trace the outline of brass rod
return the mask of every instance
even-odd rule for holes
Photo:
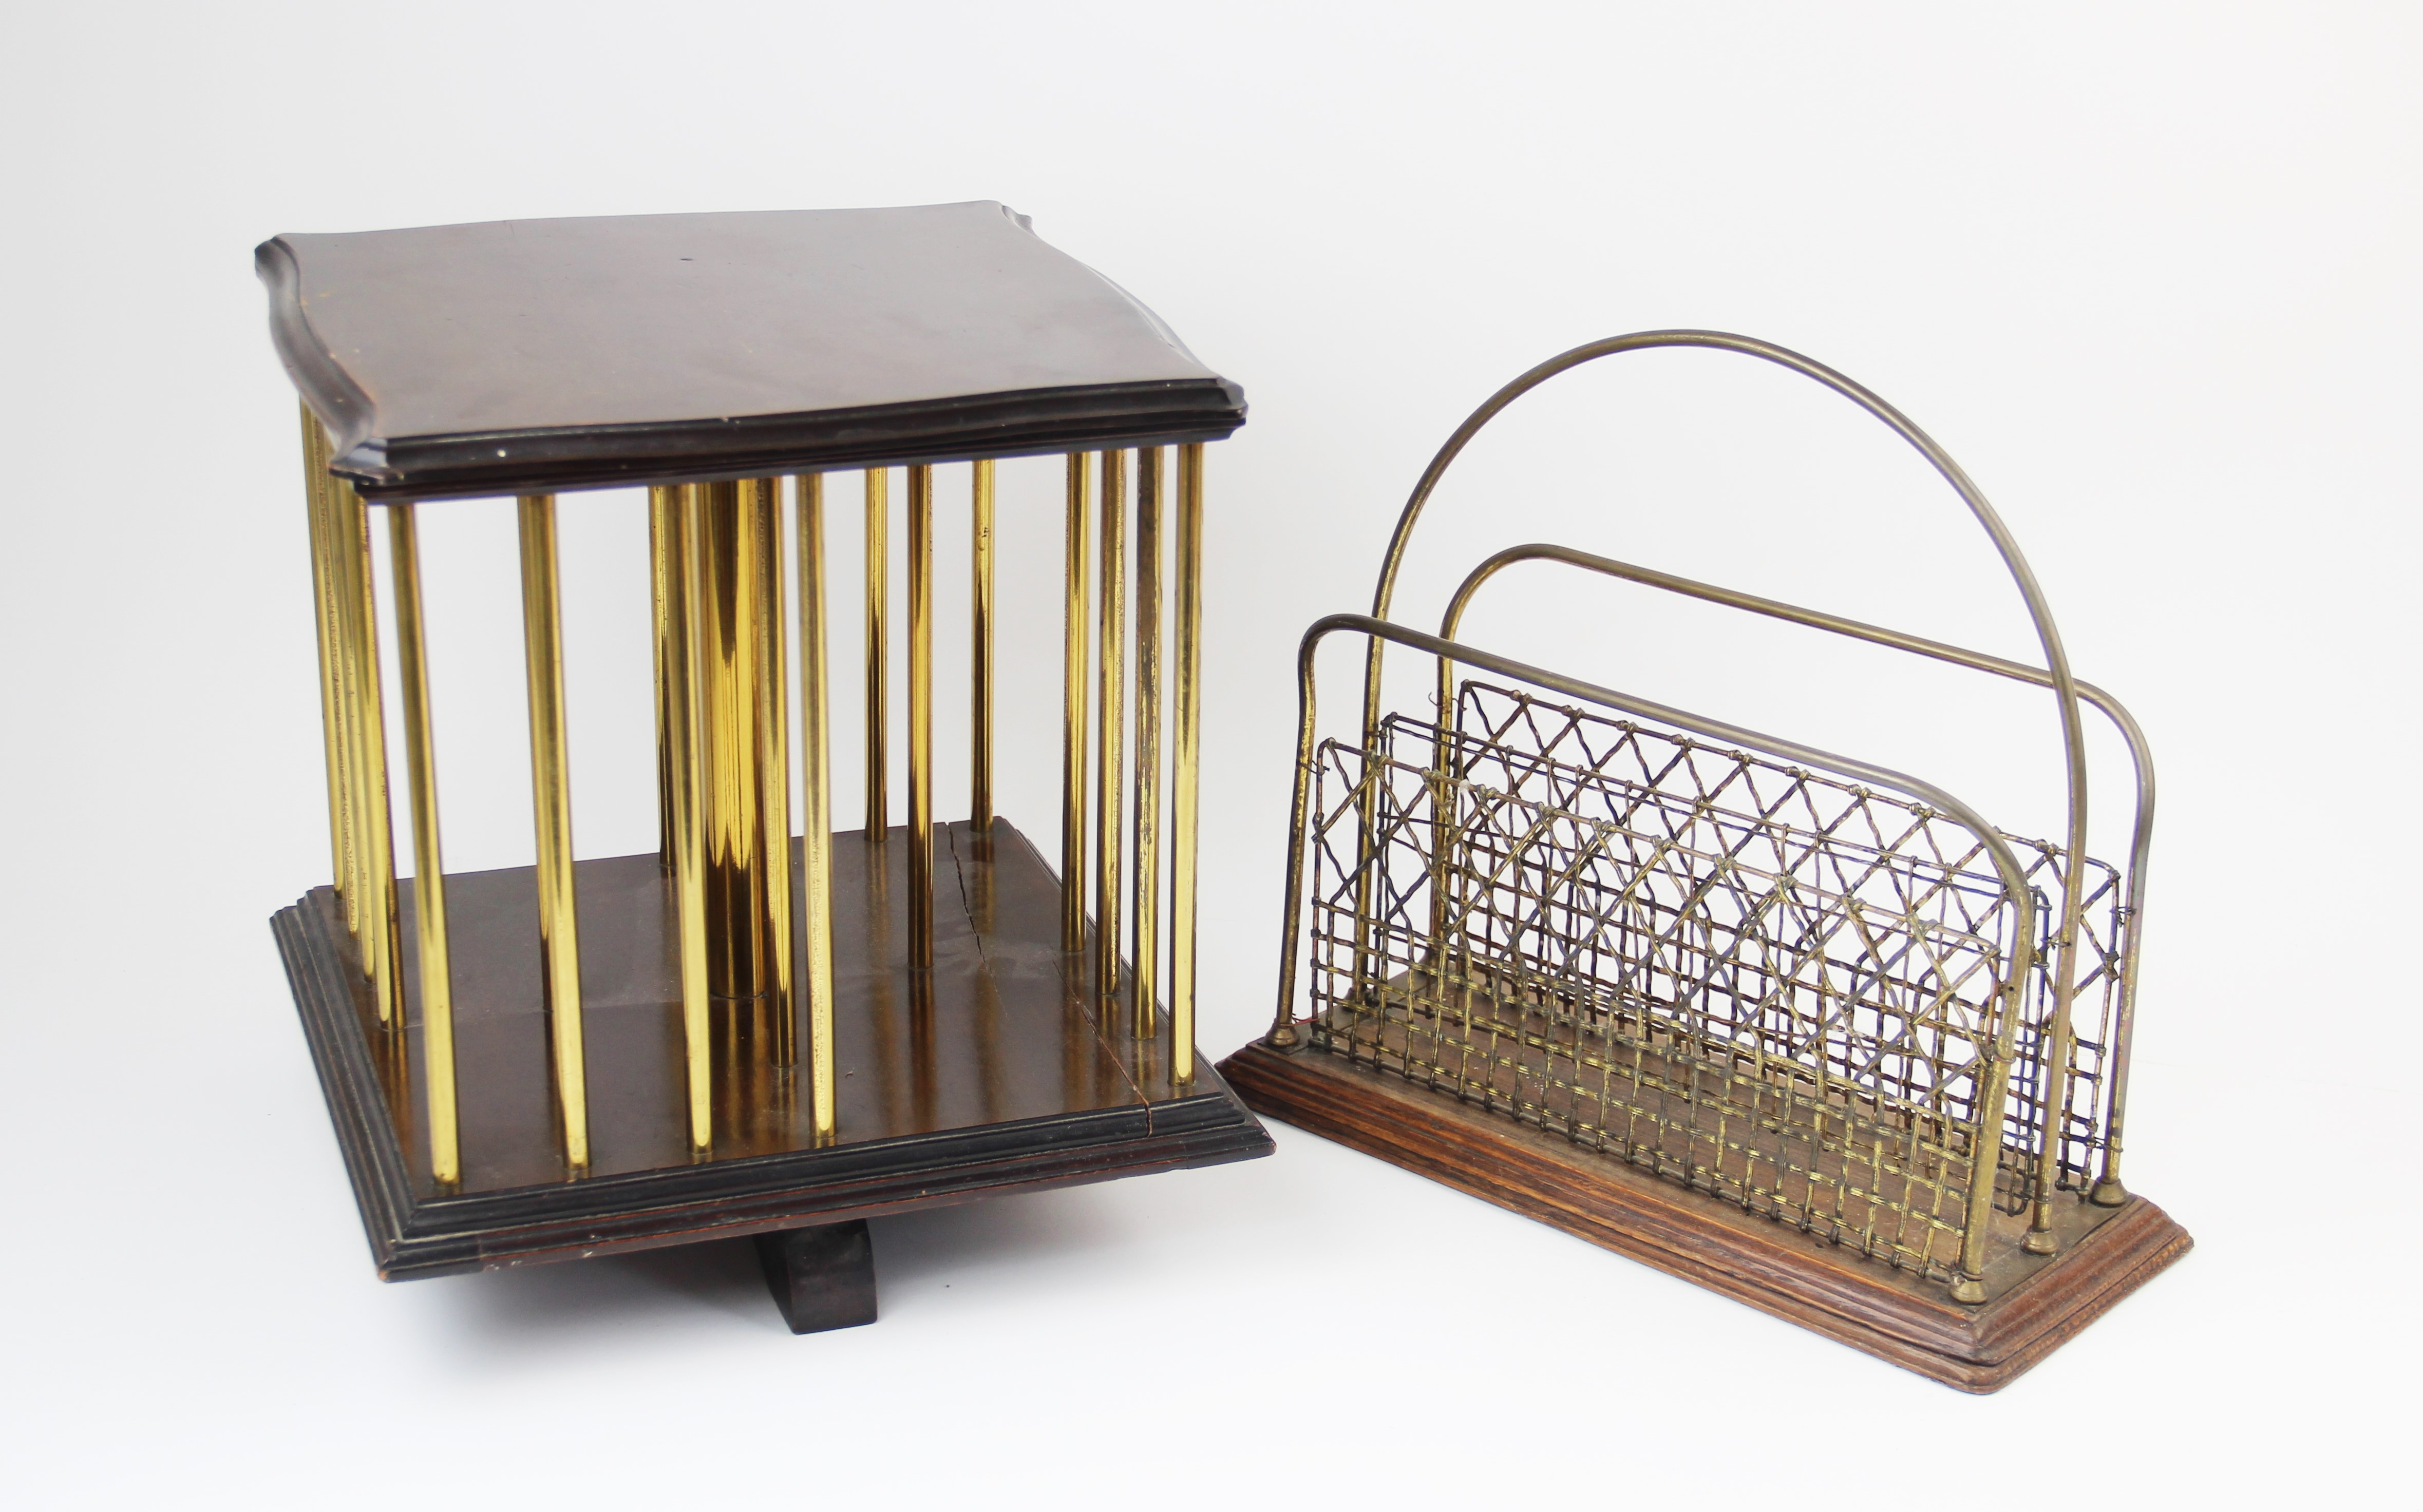
[[[693,1158],[710,1153],[712,1145],[712,1074],[705,890],[704,783],[697,647],[692,610],[700,593],[700,573],[693,541],[699,487],[685,485],[651,494],[653,523],[664,556],[668,618],[674,630],[666,658],[670,795],[674,811],[673,885],[687,1080],[689,1142]]]
[[[1066,588],[1064,631],[1064,725],[1061,865],[1062,922],[1061,949],[1074,953],[1085,949],[1085,908],[1088,700],[1087,678],[1090,589],[1087,556],[1091,543],[1090,477],[1086,452],[1071,452],[1067,455],[1066,496]]]
[[[364,897],[360,912],[363,960],[381,1023],[395,1029],[402,1025],[397,948],[397,906],[393,865],[391,818],[372,556],[366,507],[351,483],[338,479],[332,485],[340,523],[340,558],[344,561],[352,610],[352,654],[357,835]]]
[[[333,884],[351,930],[356,885],[353,877],[353,846],[349,827],[347,740],[339,658],[336,588],[331,570],[331,526],[328,517],[328,438],[315,415],[306,405],[300,407],[313,598],[314,629],[320,682]]]
[[[577,1172],[589,1164],[581,1000],[553,495],[520,496],[518,510],[536,842],[536,866],[543,979],[566,1164]]]
[[[786,673],[781,480],[768,478],[742,485],[753,504],[757,578],[753,600],[758,680],[758,812],[763,833],[758,852],[763,872],[763,932],[767,942],[768,1007],[774,1030],[773,1063],[788,1067],[797,1062],[791,874],[787,677]]]
[[[930,968],[933,954],[933,874],[931,738],[932,524],[932,468],[925,465],[908,468],[909,489],[909,803],[910,852],[908,873],[910,921],[910,962],[913,969]]]
[[[672,588],[668,577],[678,559],[668,534],[679,526],[668,523],[680,507],[678,485],[657,485],[648,489],[659,822],[659,860],[662,871],[672,873],[676,850],[673,723],[680,715],[673,701],[671,658],[681,654],[689,629],[672,619]]]
[[[443,1186],[461,1180],[448,928],[434,746],[414,505],[397,502],[387,506],[415,858],[414,887],[430,1157],[433,1175]]]
[[[336,880],[345,928],[356,946],[359,973],[368,980],[369,957],[359,951],[366,876],[356,688],[354,621],[359,597],[352,591],[347,554],[340,549],[343,535],[335,480],[322,468],[313,479],[313,503],[321,534],[319,560],[315,564],[327,596],[325,619],[330,652],[327,690],[335,699],[336,769],[339,787],[331,801],[341,834],[341,868]]]
[[[1159,848],[1162,685],[1161,618],[1163,453],[1158,446],[1137,449],[1134,614],[1135,663],[1133,858],[1132,1036],[1150,1040],[1158,1031],[1160,883]]]
[[[360,727],[357,620],[360,598],[352,579],[359,556],[344,549],[346,518],[336,480],[324,473],[318,481],[325,552],[322,567],[330,593],[329,622],[333,658],[331,675],[338,704],[339,767],[343,786],[340,802],[345,844],[344,871],[339,882],[345,925],[356,944],[357,972],[365,982],[371,975],[370,956],[360,945],[365,929],[368,870]]]
[[[838,1132],[834,1074],[831,848],[822,475],[800,476],[796,504],[799,565],[800,683],[802,784],[802,982],[806,1000],[813,1124],[816,1143],[830,1143]]]
[[[888,472],[880,467],[864,472],[865,523],[865,840],[880,844],[888,835],[888,649],[887,645],[888,572]]]
[[[700,571],[691,614],[698,661],[696,693],[700,708],[700,762],[710,994],[722,1000],[754,999],[766,989],[768,948],[760,802],[760,652],[756,631],[760,550],[752,483],[713,481],[693,485],[695,517],[689,543]]]
[[[1178,520],[1175,545],[1175,659],[1170,944],[1171,967],[1172,1078],[1175,1087],[1184,1089],[1194,1079],[1194,1028],[1196,980],[1197,874],[1197,812],[1200,727],[1203,447],[1190,442],[1179,450]]]
[[[372,978],[371,904],[368,792],[363,716],[360,621],[362,595],[357,582],[362,554],[351,545],[352,513],[340,483],[332,479],[326,482],[331,575],[338,600],[339,671],[347,782],[346,804],[351,869],[348,924],[356,939],[359,974],[366,983]]]
[[[1094,843],[1096,854],[1096,986],[1106,1003],[1119,984],[1120,890],[1123,838],[1120,814],[1123,784],[1122,738],[1125,718],[1122,645],[1125,634],[1124,580],[1125,452],[1111,449],[1101,453],[1101,499],[1099,661],[1099,714]]]
[[[993,822],[994,587],[994,465],[991,459],[975,459],[972,466],[971,532],[972,568],[972,733],[971,827],[979,854],[989,854]]]

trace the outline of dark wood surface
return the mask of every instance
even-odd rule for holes
[[[878,1318],[877,1280],[871,1231],[863,1219],[847,1222],[758,1234],[752,1241],[770,1291],[787,1325],[796,1335],[873,1324]]]
[[[776,1072],[761,1050],[768,1027],[753,1003],[718,1001],[714,1158],[693,1162],[688,1154],[685,1061],[661,874],[654,855],[579,862],[578,875],[593,1165],[578,1180],[565,1173],[555,1136],[538,971],[535,902],[530,868],[449,875],[464,1181],[449,1192],[432,1180],[420,1122],[421,1037],[416,1006],[399,1034],[380,1028],[356,980],[332,893],[322,888],[273,920],[380,1273],[397,1279],[774,1230],[1270,1153],[1270,1139],[1208,1064],[1183,1094],[1170,1086],[1167,1016],[1157,1042],[1118,1032],[1127,1009],[1095,1002],[1084,962],[1057,951],[1059,886],[1022,834],[997,821],[990,860],[979,857],[964,823],[937,828],[935,967],[914,972],[905,964],[906,829],[876,847],[853,831],[835,840],[837,1144],[816,1149],[800,1072]],[[417,970],[406,949],[408,1002],[418,1004]],[[407,884],[403,938],[414,937]]]
[[[273,238],[257,249],[257,269],[270,291],[273,339],[292,379],[335,437],[337,470],[376,498],[524,493],[1221,438],[1243,421],[1243,391],[1201,364],[1157,317],[1119,287],[1035,237],[1023,217],[992,201],[902,208],[546,219]]]
[[[1281,1052],[1257,1041],[1220,1067],[1249,1107],[1553,1226],[1964,1391],[1987,1394],[2004,1386],[2187,1252],[2193,1241],[2161,1208],[2138,1196],[2110,1210],[2066,1200],[2059,1210],[2060,1254],[2042,1260],[2019,1252],[2020,1220],[2002,1219],[1987,1276],[1988,1300],[1973,1307],[1952,1302],[1942,1285],[1874,1262],[1457,1099],[1311,1048]]]

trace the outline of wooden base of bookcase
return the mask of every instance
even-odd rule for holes
[[[873,1262],[863,1220],[921,1208],[1259,1157],[1273,1149],[1267,1133],[1208,1065],[1188,1084],[1174,1083],[1168,1015],[1152,1040],[1131,1037],[1127,992],[1096,993],[1085,953],[1059,951],[1059,883],[1019,831],[1000,821],[984,846],[960,824],[937,832],[936,957],[930,969],[906,964],[906,831],[872,846],[856,831],[836,837],[836,1142],[817,1144],[800,1067],[771,1064],[764,1001],[715,1001],[714,1146],[690,1154],[677,959],[662,871],[655,855],[578,863],[592,1163],[585,1173],[565,1170],[555,1130],[531,869],[451,874],[455,1044],[464,1178],[446,1188],[433,1179],[423,1133],[424,1050],[417,968],[407,953],[404,1023],[379,1023],[332,893],[323,887],[272,921],[380,1276],[398,1281],[721,1238],[755,1236],[784,1318],[802,1332],[874,1320]],[[413,888],[401,886],[404,938],[412,936]]]

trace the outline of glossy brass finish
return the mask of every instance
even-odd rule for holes
[[[660,844],[693,1158],[714,1158],[758,1099],[800,1095],[819,1142],[841,1138],[833,1014],[837,1002],[828,586],[822,477],[797,480],[801,799],[792,797],[780,480],[752,479],[649,488],[651,622]],[[1057,925],[1063,944],[1085,950],[1087,875],[1102,926],[1079,984],[1111,1006],[1126,1037],[1157,1041],[1161,997],[1189,1037],[1163,1063],[1180,1092],[1193,1080],[1195,813],[1199,742],[1201,449],[1189,446],[1171,463],[1157,448],[1138,452],[1134,522],[1127,520],[1126,453],[1101,453],[1102,521],[1093,521],[1093,453],[1069,457],[1063,851]],[[348,486],[325,475],[325,437],[314,419],[306,431],[307,472],[336,890],[369,991],[400,1026],[401,962],[392,858],[383,846],[384,743],[367,509]],[[517,500],[538,863],[531,874],[554,1124],[564,1167],[578,1176],[592,1169],[593,1005],[584,1000],[573,845],[554,498],[536,494]],[[388,518],[416,859],[417,1017],[427,1071],[420,1088],[432,1180],[457,1184],[465,1175],[453,981],[464,946],[443,860],[415,505],[397,503]],[[933,489],[930,466],[909,468],[908,842],[898,857],[903,957],[922,971],[934,963],[941,825],[932,797]],[[988,928],[995,687],[995,469],[989,461],[972,468],[972,824],[951,827],[966,908]],[[868,472],[870,671],[886,650],[884,474]],[[1174,550],[1177,571],[1175,742],[1164,741],[1164,553]],[[870,752],[880,789],[884,680],[870,679]],[[795,804],[802,829],[797,881],[784,865]],[[806,1060],[798,1082],[768,1072]],[[747,1063],[750,1045],[764,1046],[770,1067]],[[1165,543],[1174,485],[1179,541]],[[1132,661],[1135,737],[1126,740]],[[1134,573],[1136,624],[1129,627],[1129,573]]]
[[[710,482],[694,485],[693,548],[698,556],[701,590],[691,620],[697,646],[707,869],[705,886],[710,991],[717,999],[752,999],[767,991],[771,974],[764,785],[767,687],[761,489],[755,482]]]
[[[331,851],[331,876],[345,910],[349,930],[356,929],[354,911],[357,890],[350,820],[347,717],[342,691],[340,633],[338,623],[338,592],[332,564],[333,526],[330,517],[327,436],[309,406],[300,406],[317,661],[319,673]]]
[[[1197,821],[1200,742],[1203,444],[1191,442],[1179,448],[1178,518],[1175,545],[1175,645],[1170,947],[1173,1080],[1181,1087],[1193,1082],[1197,936]]]
[[[971,528],[972,598],[971,699],[972,760],[970,818],[978,846],[988,846],[994,812],[993,788],[994,705],[994,465],[991,459],[978,459],[972,464]]]
[[[550,1047],[565,1162],[575,1173],[586,1170],[589,1158],[582,1012],[568,759],[563,701],[562,669],[553,496],[521,496],[518,505],[526,655],[537,851],[538,906],[546,1009],[550,1018]]]
[[[354,845],[360,899],[356,913],[363,970],[382,1022],[399,1030],[403,1024],[397,909],[380,657],[377,640],[374,579],[366,508],[350,482],[331,479],[330,495],[336,537],[333,556],[340,583],[344,685],[350,725]]]
[[[1125,452],[1111,449],[1101,453],[1101,503],[1098,732],[1094,843],[1096,857],[1096,991],[1106,1000],[1118,987],[1123,837],[1121,821],[1124,772],[1122,748],[1125,716],[1123,642],[1126,635],[1125,589]]]
[[[679,848],[675,824],[676,812],[673,724],[687,716],[674,701],[673,658],[687,656],[691,630],[686,622],[676,622],[672,612],[676,598],[670,575],[680,571],[682,489],[675,484],[648,489],[654,677],[659,824],[659,854],[663,867],[670,873]]]
[[[932,881],[934,875],[932,780],[932,469],[923,465],[909,467],[909,827],[910,945],[911,964],[921,968],[932,965],[934,930]]]
[[[881,843],[889,830],[888,780],[888,524],[887,470],[875,467],[864,472],[865,602],[864,835],[870,843]]]
[[[1158,447],[1137,449],[1135,562],[1135,707],[1132,943],[1131,960],[1133,975],[1130,1032],[1137,1039],[1151,1039],[1156,1032],[1159,986],[1160,857],[1162,670],[1162,586],[1163,452]]]
[[[1062,908],[1061,949],[1070,953],[1085,949],[1086,855],[1089,612],[1091,593],[1087,562],[1092,539],[1090,480],[1087,453],[1071,452],[1066,458],[1066,559],[1064,621],[1064,698],[1061,878]]]
[[[670,806],[672,887],[678,993],[683,1032],[689,1144],[693,1158],[710,1154],[713,1143],[711,1018],[706,921],[706,850],[697,640],[691,630],[703,575],[692,538],[698,485],[651,490],[651,538],[656,562],[654,576],[663,589],[665,622],[675,628],[659,665],[665,675],[665,720],[660,732]]]
[[[756,572],[752,611],[758,678],[755,780],[760,833],[757,849],[763,899],[760,928],[766,942],[767,972],[762,987],[773,1031],[772,1054],[778,1067],[797,1063],[792,920],[789,732],[781,480],[765,478],[742,484],[743,503],[752,516]]]
[[[834,1075],[833,865],[830,785],[827,619],[822,474],[800,476],[795,507],[799,559],[799,619],[802,794],[801,882],[803,928],[800,978],[806,1011],[813,1127],[817,1143],[830,1143],[837,1135]]]
[[[387,505],[415,859],[415,909],[425,1072],[425,1107],[432,1173],[442,1186],[459,1183],[461,1173],[457,1111],[451,969],[435,753],[414,504]]]

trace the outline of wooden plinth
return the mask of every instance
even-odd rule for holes
[[[685,1054],[666,883],[655,855],[579,862],[577,868],[592,1165],[578,1177],[563,1168],[551,1097],[532,870],[449,874],[463,1181],[444,1191],[431,1178],[425,1140],[417,964],[406,943],[406,1019],[399,1032],[378,1025],[330,890],[321,888],[272,920],[381,1276],[399,1280],[829,1224],[986,1197],[1268,1155],[1270,1138],[1207,1063],[1189,1089],[1170,1085],[1167,1016],[1155,1041],[1129,1038],[1126,1000],[1097,1001],[1082,953],[1058,951],[1060,887],[1022,834],[998,822],[987,854],[962,823],[935,832],[935,964],[925,971],[906,966],[906,830],[875,846],[855,831],[835,840],[837,1144],[815,1147],[802,1068],[772,1066],[764,999],[715,1003],[715,1144],[708,1159],[689,1154]],[[404,883],[402,939],[414,939],[412,886]]]
[[[1285,1053],[1257,1041],[1220,1066],[1248,1107],[1539,1221],[1961,1390],[1985,1394],[2004,1386],[2188,1251],[2193,1240],[2156,1205],[2138,1196],[2113,1209],[2065,1199],[2056,1221],[2061,1251],[2052,1258],[2029,1257],[2019,1249],[2023,1220],[2000,1217],[1987,1273],[1987,1300],[1972,1307],[1950,1301],[1943,1286],[1867,1259],[1453,1097],[1307,1047]]]

